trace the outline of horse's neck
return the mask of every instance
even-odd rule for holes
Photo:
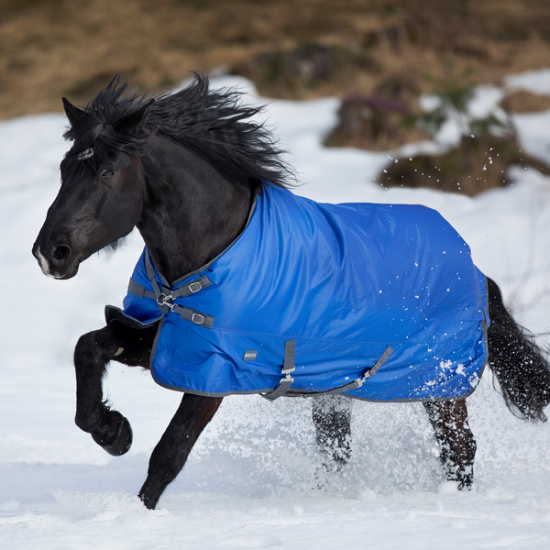
[[[248,185],[235,185],[221,175],[201,157],[163,138],[155,137],[151,141],[148,151],[142,158],[142,164],[145,188],[142,216],[137,226],[158,268],[168,281],[172,282],[197,269],[217,256],[237,237],[245,225],[251,205],[252,193]]]

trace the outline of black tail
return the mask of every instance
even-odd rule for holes
[[[550,402],[550,366],[546,356],[534,342],[532,336],[515,322],[503,304],[501,292],[497,284],[488,277],[489,313],[491,324],[488,330],[489,364],[498,380],[507,406],[514,415],[525,420],[548,420],[543,410]]]

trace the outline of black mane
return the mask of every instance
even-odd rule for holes
[[[176,142],[197,153],[223,173],[240,178],[246,177],[253,181],[264,180],[281,187],[289,187],[288,179],[295,179],[293,171],[279,156],[285,151],[278,148],[272,135],[263,124],[254,122],[249,119],[262,111],[264,107],[249,107],[242,104],[242,93],[234,89],[210,90],[208,77],[195,73],[195,80],[188,86],[177,93],[157,96],[147,123],[147,133],[155,133]],[[64,137],[75,142],[74,146],[67,154],[67,159],[73,159],[98,143],[108,149],[120,150],[138,156],[147,144],[149,138],[142,136],[125,136],[116,132],[117,124],[148,101],[148,96],[127,93],[127,83],[121,84],[118,74],[84,109],[87,116],[74,124],[65,132]]]

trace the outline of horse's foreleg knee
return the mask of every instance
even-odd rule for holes
[[[323,459],[323,465],[328,470],[341,470],[351,457],[351,416],[353,401],[349,398],[337,395],[331,396],[313,397],[312,412],[312,417],[316,430],[316,442]]]
[[[440,450],[440,460],[445,469],[446,476],[449,481],[457,481],[459,489],[470,488],[473,482],[473,467],[477,445],[468,423],[467,410],[465,399],[458,401],[430,402],[423,403],[435,432]]]
[[[203,430],[213,417],[222,402],[222,398],[207,397],[190,394],[184,394],[182,401],[176,413],[153,452],[150,459],[147,478],[138,495],[148,509],[154,509],[160,497],[169,483],[173,481],[183,467],[195,443]]]
[[[103,400],[102,379],[110,360],[114,358],[120,360],[121,353],[127,348],[132,351],[128,355],[132,355],[132,360],[129,364],[140,364],[139,359],[140,355],[146,356],[147,345],[143,344],[144,338],[131,336],[137,331],[122,326],[117,323],[111,323],[102,329],[84,335],[79,339],[75,351],[74,358],[77,388],[77,398],[75,422],[80,429],[91,434],[94,440],[109,453],[116,456],[126,453],[130,448],[132,441],[132,431],[128,420],[118,412],[110,409]],[[142,336],[147,335],[144,331]]]
[[[105,349],[106,331],[107,327],[104,329],[88,333],[80,337],[75,350],[74,359],[77,389],[76,410],[75,422],[79,428],[88,433],[92,432],[96,428],[105,423],[108,410],[103,403],[102,390],[102,380],[109,358],[108,349]]]

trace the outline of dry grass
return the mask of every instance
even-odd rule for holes
[[[311,84],[272,88],[259,81],[261,92],[275,96],[305,98],[331,94],[372,93],[388,75],[413,75],[422,91],[430,86],[420,75],[428,71],[435,76],[443,74],[445,62],[450,59],[458,71],[471,66],[475,81],[498,84],[504,75],[544,67],[550,58],[550,2],[539,0],[485,0],[481,2],[462,0],[300,0],[205,0],[198,2],[178,0],[0,0],[0,119],[31,113],[61,110],[60,96],[67,95],[77,103],[86,102],[116,72],[121,72],[142,90],[157,91],[172,85],[186,76],[189,70],[208,71],[218,66],[238,67],[263,52],[285,51],[312,42],[368,57],[368,64]]]
[[[528,113],[542,111],[550,109],[550,97],[544,97],[525,91],[518,91],[508,94],[505,99],[504,104],[507,111],[511,113]]]

